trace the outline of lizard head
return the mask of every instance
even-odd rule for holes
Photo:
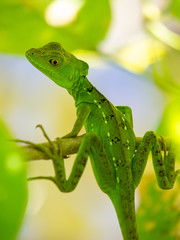
[[[26,54],[27,59],[31,62],[31,64],[55,82],[56,84],[69,90],[73,88],[78,84],[78,82],[82,76],[86,76],[88,73],[88,64],[78,59],[73,55],[65,51],[65,50],[60,44],[55,42],[52,42],[47,44],[40,48],[33,48],[27,51]]]

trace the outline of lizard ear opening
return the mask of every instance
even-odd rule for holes
[[[87,76],[89,67],[87,63],[81,60],[79,60],[80,66],[80,76]]]

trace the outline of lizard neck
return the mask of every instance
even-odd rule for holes
[[[71,91],[68,91],[73,97],[74,98],[76,107],[81,103],[93,103],[95,99],[97,100],[103,97],[104,99],[104,96],[90,83],[86,77],[81,77],[78,82],[78,86],[77,83],[75,87],[74,85],[72,90],[71,88]]]

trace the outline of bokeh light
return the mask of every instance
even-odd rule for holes
[[[22,165],[22,161],[19,155],[15,153],[13,153],[7,157],[6,164],[8,169],[12,171],[17,171],[21,169]]]
[[[83,1],[84,0],[58,0],[51,2],[48,6],[45,12],[45,18],[48,24],[55,27],[63,26],[70,23],[71,22],[76,18],[78,11],[82,5]]]

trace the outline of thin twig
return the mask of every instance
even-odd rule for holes
[[[61,139],[62,141],[62,155],[65,159],[69,155],[77,153],[84,135],[83,135],[72,138],[69,138]],[[21,146],[21,149],[24,154],[27,161],[45,159],[43,160],[47,160],[50,158],[44,153],[37,149],[39,148],[35,148],[31,145],[30,145],[28,141],[15,140],[13,141],[20,142],[28,144],[25,146]],[[49,150],[51,146],[50,146],[49,142],[43,142],[45,143],[41,143],[37,144],[37,145],[45,147]],[[142,137],[137,137],[136,140],[136,149],[137,149],[142,139]],[[57,140],[53,141],[52,142],[57,150],[58,148],[58,144],[59,144]],[[169,141],[171,141],[167,138],[165,138],[165,142],[168,150],[169,146]],[[163,150],[162,142],[160,136],[158,139],[160,144],[161,150]]]

